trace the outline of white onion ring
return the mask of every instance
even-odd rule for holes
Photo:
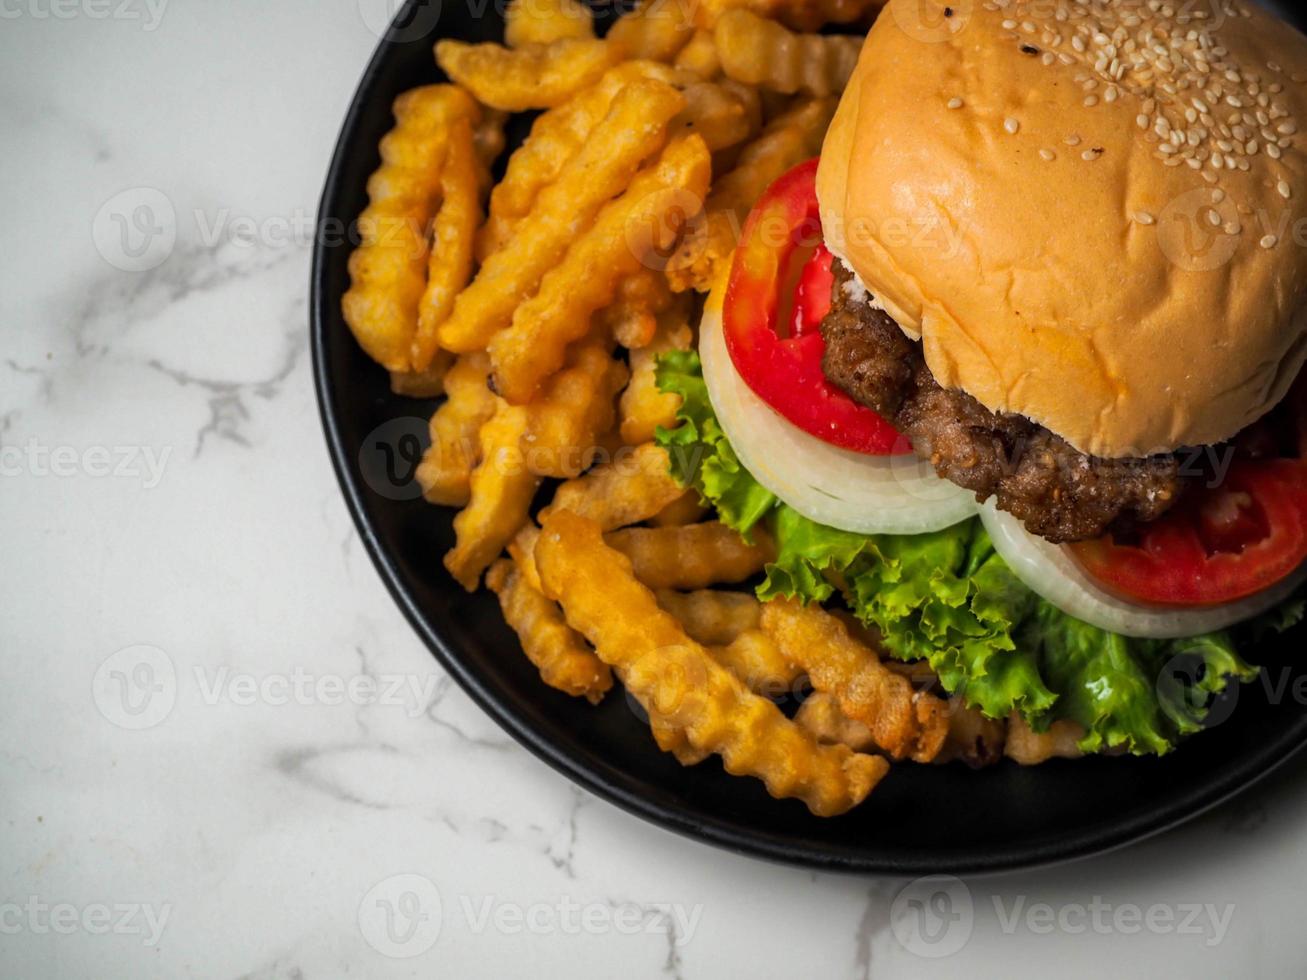
[[[1183,608],[1133,603],[1108,592],[1082,569],[1065,549],[1028,532],[1017,518],[997,509],[991,500],[979,512],[998,552],[1024,584],[1065,613],[1094,626],[1129,637],[1165,639],[1189,637],[1235,625],[1267,611],[1288,598],[1307,577],[1307,564],[1265,591],[1238,601],[1214,606]]]
[[[805,517],[829,527],[864,534],[915,534],[943,529],[977,514],[978,507],[973,494],[939,477],[928,463],[913,455],[875,456],[859,453],[828,444],[793,425],[763,401],[738,374],[726,348],[720,311],[720,295],[712,296],[700,322],[700,355],[709,395],[721,425],[742,465],[766,488]]]

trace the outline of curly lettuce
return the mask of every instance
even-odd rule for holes
[[[1037,732],[1064,718],[1084,728],[1081,750],[1163,754],[1203,725],[1211,703],[1232,682],[1252,680],[1257,671],[1240,657],[1228,631],[1172,641],[1125,638],[1067,616],[1026,587],[996,552],[982,524],[974,518],[940,531],[916,535],[862,535],[833,529],[808,520],[762,487],[741,465],[716,419],[695,352],[673,352],[658,359],[659,388],[682,396],[677,427],[659,430],[656,440],[670,452],[674,476],[716,508],[720,520],[746,535],[761,522],[775,535],[778,553],[757,593],[763,601],[780,596],[811,602],[841,601],[882,637],[885,650],[900,660],[926,659],[946,689],[993,718],[1019,713]],[[1281,630],[1302,618],[1306,603],[1297,599],[1258,621],[1258,629]]]

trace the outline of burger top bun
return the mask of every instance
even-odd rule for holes
[[[941,385],[964,389],[992,411],[1024,414],[1094,456],[1136,456],[1224,440],[1279,402],[1307,356],[1307,160],[1300,128],[1307,128],[1307,38],[1245,0],[1119,0],[891,0],[871,31],[826,139],[817,181],[826,239],[906,332],[923,340],[926,361]]]

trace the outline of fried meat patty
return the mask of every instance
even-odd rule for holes
[[[832,306],[820,327],[827,347],[822,368],[832,383],[891,422],[911,442],[916,454],[930,461],[940,476],[975,493],[979,501],[994,496],[998,507],[1018,517],[1029,531],[1056,543],[1090,539],[1156,519],[1176,502],[1185,485],[1175,454],[1133,459],[1112,459],[1085,455],[1049,430],[1020,415],[992,413],[964,391],[942,389],[926,365],[920,343],[910,340],[887,314],[873,307],[847,267],[836,259]]]

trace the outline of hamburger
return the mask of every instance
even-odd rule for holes
[[[1239,656],[1251,637],[1298,621],[1307,553],[1307,387],[1298,381],[1307,353],[1307,184],[1298,126],[1307,123],[1307,39],[1258,7],[1241,3],[1180,9],[1166,2],[890,1],[874,23],[824,141],[820,157],[779,178],[753,209],[726,281],[706,301],[698,360],[667,358],[660,368],[665,388],[683,396],[688,427],[664,442],[695,453],[683,473],[742,532],[765,520],[780,550],[759,595],[843,602],[901,659],[927,661],[948,691],[992,717],[1018,717],[1037,731],[1061,721],[1076,726],[1082,751],[1163,752],[1200,725],[1212,696],[1255,671]]]

